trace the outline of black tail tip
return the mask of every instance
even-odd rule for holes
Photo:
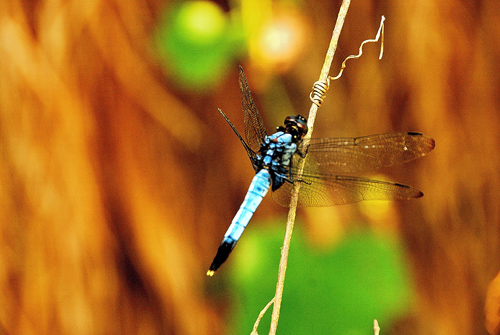
[[[212,277],[215,273],[215,272],[227,259],[236,244],[236,241],[230,239],[222,242],[218,249],[217,253],[215,257],[206,274],[208,276]]]

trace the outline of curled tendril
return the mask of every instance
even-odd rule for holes
[[[343,72],[343,71],[346,67],[346,61],[350,59],[355,59],[360,58],[363,52],[363,46],[367,43],[372,42],[376,42],[381,41],[381,46],[380,50],[379,59],[381,59],[383,55],[384,35],[384,24],[385,18],[386,17],[382,16],[378,32],[377,33],[375,39],[370,39],[363,41],[361,45],[360,44],[359,53],[356,55],[351,55],[346,58],[343,62],[340,71],[338,75],[334,77],[330,77],[330,79],[335,80],[340,78]]]
[[[329,76],[325,81],[316,81],[313,86],[312,91],[310,94],[310,100],[318,107],[320,107],[326,95],[326,92],[329,88],[330,80],[336,80],[340,78],[343,72],[346,67],[347,60],[360,58],[363,52],[363,47],[366,43],[373,42],[378,42],[380,39],[381,45],[379,59],[381,59],[383,55],[384,37],[384,23],[386,17],[382,16],[379,28],[375,38],[366,40],[362,42],[359,48],[359,53],[356,55],[351,55],[346,58],[343,62],[340,71],[338,75],[334,77]]]
[[[331,78],[327,77],[326,81],[316,81],[313,86],[312,91],[310,94],[310,98],[313,103],[318,107],[320,107],[326,95],[325,95],[327,90],[328,90],[330,83],[330,79]]]

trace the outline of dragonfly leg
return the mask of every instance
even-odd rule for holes
[[[299,179],[285,178],[284,180],[289,183],[293,185],[294,183],[299,182],[309,185],[313,184],[311,183],[313,182],[309,182],[303,179]]]
[[[297,148],[296,152],[301,158],[305,158],[307,154],[309,147],[307,147],[305,151],[306,152],[303,152],[298,149]]]

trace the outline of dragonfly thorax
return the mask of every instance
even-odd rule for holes
[[[272,187],[273,191],[279,188],[285,181],[289,173],[291,158],[297,149],[297,145],[294,142],[294,138],[292,134],[281,131],[279,131],[269,136],[266,136],[259,152],[256,158],[257,161],[258,169],[268,169],[270,173],[272,181]]]

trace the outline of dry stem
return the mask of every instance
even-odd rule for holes
[[[290,244],[296,213],[300,183],[295,183],[290,205],[287,221],[284,242],[282,249],[276,290],[271,320],[270,335],[275,335],[276,333],[279,317],[285,277]],[[331,40],[319,79],[320,82],[328,82],[330,69],[337,46],[339,38],[351,0],[344,0],[341,6],[333,32]],[[313,102],[309,112],[308,121],[308,126],[309,130],[303,141],[307,143],[311,137],[319,104]],[[298,168],[302,171],[303,165]]]
[[[255,323],[252,331],[250,335],[258,335],[257,329],[260,322],[264,315],[267,311],[271,305],[274,301],[274,297],[264,308],[259,314],[259,315]]]
[[[380,328],[377,320],[375,318],[374,323],[374,335],[379,335],[380,331]]]

